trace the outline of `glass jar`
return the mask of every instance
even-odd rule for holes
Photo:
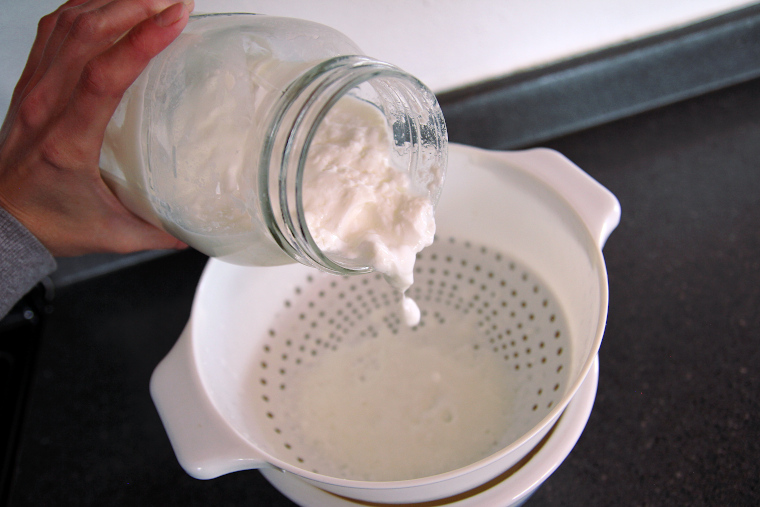
[[[354,97],[377,108],[385,118],[392,141],[388,148],[395,166],[408,172],[415,190],[426,193],[435,205],[440,193],[446,167],[447,135],[443,117],[434,94],[415,78],[392,65],[363,56],[355,44],[339,32],[325,26],[302,20],[247,14],[193,15],[184,32],[164,51],[156,57],[126,93],[106,130],[100,162],[103,178],[130,210],[204,253],[232,263],[265,266],[297,261],[333,273],[350,274],[367,272],[371,269],[332,258],[319,249],[306,225],[301,198],[301,183],[308,146],[325,114],[343,97]]]

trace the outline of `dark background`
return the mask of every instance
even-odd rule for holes
[[[706,24],[441,97],[452,141],[499,149],[540,145],[558,149],[613,192],[621,202],[623,219],[604,249],[610,283],[609,321],[601,350],[599,391],[588,425],[571,455],[526,504],[531,506],[760,505],[760,198],[760,9],[751,8]],[[35,312],[33,318],[8,317],[0,336],[6,350],[5,383],[4,414],[22,414],[10,428],[3,494],[9,505],[214,505],[291,506],[255,471],[239,472],[210,481],[191,480],[179,467],[148,394],[149,375],[177,338],[188,316],[195,286],[206,259],[194,251],[149,259],[96,276],[75,276],[64,262],[52,300],[40,304],[41,292],[24,303]]]

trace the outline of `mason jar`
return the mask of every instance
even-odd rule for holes
[[[364,56],[357,46],[344,35],[328,27],[308,21],[252,14],[193,15],[183,33],[151,63],[125,94],[106,130],[100,161],[102,176],[120,199],[133,212],[205,254],[236,264],[264,266],[298,262],[340,275],[368,272],[372,268],[332,258],[317,246],[306,224],[301,198],[303,170],[309,146],[323,118],[338,101],[351,96],[377,109],[386,120],[390,142],[388,148],[392,163],[409,176],[413,188],[437,203],[443,182],[447,155],[447,132],[441,111],[433,93],[415,77],[392,65]]]

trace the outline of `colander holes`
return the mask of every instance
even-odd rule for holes
[[[284,306],[289,308],[291,306],[291,302],[289,300],[285,300],[284,302]]]
[[[318,297],[323,298],[325,297],[325,292],[323,291],[319,291],[318,296]]]
[[[556,339],[560,338],[561,334],[559,330],[557,330],[554,335],[555,339]]]
[[[297,457],[297,462],[302,464],[304,463],[304,459],[301,457]]]
[[[528,277],[528,274],[527,273],[523,273],[521,277],[523,281],[527,281]]]
[[[477,272],[481,271],[481,266],[479,265],[475,265],[474,268],[475,271]]]
[[[268,396],[266,395],[262,395],[262,397],[261,397],[264,402],[269,402],[270,400]]]
[[[300,295],[302,293],[302,289],[300,287],[296,287],[295,289],[295,293]]]
[[[558,356],[562,355],[563,351],[563,349],[561,346],[559,349],[558,347],[557,354]]]
[[[289,450],[293,449],[292,448],[291,444],[287,443],[284,443],[284,447]]]
[[[300,313],[299,315],[299,319],[301,320],[305,320],[306,316],[304,313]]]
[[[261,385],[266,386],[267,384],[267,379],[265,378],[261,378],[260,381]]]
[[[552,401],[548,402],[547,407],[547,408],[551,408],[553,406],[553,402]]]
[[[527,302],[525,301],[521,301],[521,306],[522,308],[526,308],[527,306]]]
[[[558,383],[553,386],[553,389],[555,392],[559,390],[560,386],[560,384]]]
[[[281,430],[278,428],[274,428],[274,432],[277,434],[281,434]]]
[[[541,363],[544,364],[546,363],[547,359],[546,357],[542,357],[541,359]]]
[[[268,364],[264,361],[262,361],[261,364],[262,369],[266,369],[268,366]]]
[[[274,414],[271,412],[267,412],[266,414],[267,418],[272,419],[274,419]]]
[[[279,389],[282,391],[284,391],[286,388],[286,384],[283,383],[279,385]]]
[[[545,344],[542,340],[539,344],[539,348],[543,349],[545,346]]]
[[[310,308],[313,308],[315,306],[313,301],[311,301],[308,303],[308,307]]]
[[[266,344],[263,348],[264,351],[268,353],[271,350],[269,346],[267,345]]]
[[[516,269],[516,266],[514,262],[510,262],[509,265],[509,269],[513,271]]]
[[[537,403],[536,405],[535,403],[532,408],[533,411],[537,411],[538,407]]]
[[[343,299],[345,298],[345,294],[342,292],[340,293],[339,293],[338,297],[339,299]]]
[[[449,263],[451,263],[453,261],[453,257],[451,256],[446,256],[445,261]]]
[[[288,359],[288,355],[286,354],[282,354],[281,357],[282,360],[285,361]]]
[[[556,318],[556,315],[555,314],[551,314],[549,318],[550,323],[551,322],[555,322]]]
[[[559,365],[556,370],[557,373],[559,373],[563,370],[563,366],[561,365]]]
[[[548,307],[548,300],[544,299],[542,302],[542,306],[544,307]]]
[[[542,387],[541,389],[540,387],[537,392],[537,393],[539,396],[542,395],[543,391]]]
[[[283,368],[282,367],[279,371],[280,375],[286,375],[286,370]]]
[[[528,348],[527,347],[525,351],[526,353],[527,354],[531,354],[531,348],[529,347]]]

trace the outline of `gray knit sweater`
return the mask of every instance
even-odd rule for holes
[[[41,280],[55,270],[56,263],[53,257],[48,251],[29,231],[4,209],[0,208],[0,318],[6,315],[13,305],[37,284]]]

